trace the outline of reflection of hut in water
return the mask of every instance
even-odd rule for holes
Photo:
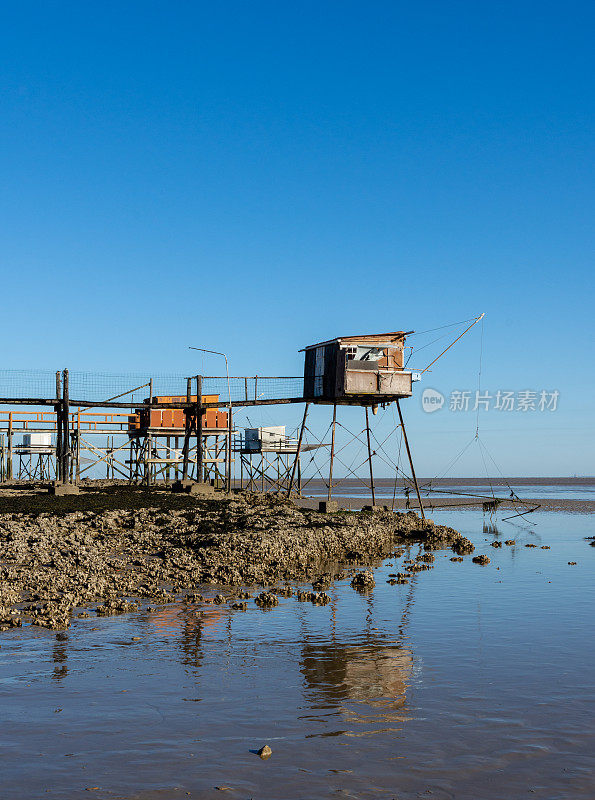
[[[414,668],[412,650],[392,644],[386,645],[375,643],[360,646],[352,645],[329,645],[317,646],[307,645],[303,647],[301,669],[309,690],[320,698],[341,707],[348,700],[365,703],[372,707],[381,708],[385,711],[402,709],[406,702],[406,694]]]
[[[206,605],[198,607],[186,606],[181,607],[176,604],[161,607],[148,613],[147,621],[153,624],[155,635],[172,634],[176,635],[176,641],[183,653],[182,662],[185,666],[196,667],[200,666],[203,657],[204,639],[216,640],[221,637],[221,624],[229,620],[229,613],[223,607],[212,605]]]

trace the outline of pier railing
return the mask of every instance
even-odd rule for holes
[[[188,376],[162,373],[113,373],[78,371],[69,371],[69,390],[70,402],[76,405],[77,401],[95,404],[99,406],[107,402],[128,406],[141,405],[149,398],[186,398]],[[303,378],[299,376],[229,376],[229,382],[227,376],[202,376],[202,395],[218,395],[220,405],[229,402],[255,404],[277,400],[300,399],[303,394]],[[37,399],[49,402],[56,398],[56,372],[51,370],[6,370],[0,370],[0,403],[8,403],[12,400],[26,402]]]

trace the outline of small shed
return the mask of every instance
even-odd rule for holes
[[[249,452],[278,452],[287,449],[290,441],[295,445],[295,441],[287,439],[285,426],[267,426],[269,427],[251,428],[245,428],[244,440],[245,450]]]
[[[21,454],[34,455],[54,455],[55,449],[52,445],[52,436],[51,432],[34,432],[23,434],[23,440],[22,444],[18,449]]]
[[[404,348],[406,335],[413,332],[398,331],[380,334],[340,337],[308,346],[301,351],[305,353],[304,380],[304,398],[318,403],[357,404],[374,404],[412,396],[412,372],[404,370]]]

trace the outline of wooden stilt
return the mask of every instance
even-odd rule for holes
[[[63,454],[62,477],[62,483],[70,483],[70,462],[71,458],[70,437],[69,386],[69,373],[66,368],[63,372],[63,398],[62,402],[63,418]]]
[[[191,379],[187,378],[187,405],[185,409],[185,435],[183,447],[183,461],[182,480],[187,480],[188,476],[188,459],[190,438],[192,426],[191,393]]]
[[[226,480],[227,486],[227,492],[231,494],[232,484],[232,441],[233,419],[232,407],[228,406],[228,425],[227,448],[228,452]]]
[[[8,449],[7,476],[9,480],[13,478],[13,421],[12,410],[9,414],[8,439]]]
[[[80,428],[80,408],[77,414],[76,442],[76,454],[75,477],[77,486],[80,480],[80,445],[81,441]]]
[[[370,479],[372,505],[375,506],[375,488],[373,472],[372,459],[372,455],[370,435],[369,420],[369,411],[367,406],[365,406],[365,412],[366,428],[367,440],[368,456]]]
[[[196,407],[196,438],[197,442],[196,449],[197,458],[196,475],[196,480],[200,483],[204,482],[203,457],[203,426],[202,421],[203,417],[202,406],[202,376],[196,376],[196,383],[197,398]]]
[[[62,425],[63,421],[62,408],[61,373],[57,370],[56,375],[56,402],[55,406],[57,430],[56,443],[56,480],[61,481],[62,477],[63,455],[63,436]]]
[[[330,455],[329,478],[327,500],[331,502],[332,494],[333,470],[334,463],[335,445],[336,412],[337,408],[336,403],[333,407],[332,433],[331,440],[331,451]]]
[[[147,486],[151,485],[152,471],[152,464],[150,463],[152,456],[152,436],[149,432],[146,437],[145,446],[145,466],[144,479]],[[149,381],[149,398],[148,421],[148,428],[151,429],[151,418],[153,398],[153,381],[151,377]]]
[[[418,484],[413,464],[412,457],[409,445],[401,409],[400,410],[399,398],[396,401],[400,422],[402,428],[404,440],[408,457],[419,504],[420,514],[422,520],[425,520],[425,515]]]
[[[303,436],[305,425],[310,403],[306,403],[301,427],[299,435],[297,448],[287,493],[288,498],[291,496],[297,467],[299,460]]]

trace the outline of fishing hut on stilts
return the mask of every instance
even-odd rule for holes
[[[411,397],[413,381],[419,379],[418,375],[404,367],[404,353],[406,337],[410,332],[395,331],[386,333],[356,336],[344,336],[310,345],[304,348],[304,396],[305,405],[294,464],[297,469],[310,405],[317,404],[332,406],[332,413],[328,492],[327,500],[321,503],[321,510],[333,510],[336,506],[332,499],[333,476],[337,419],[337,409],[341,406],[359,406],[364,408],[366,439],[372,508],[376,508],[376,496],[373,466],[373,452],[370,433],[370,411],[375,415],[379,406],[385,407],[392,403],[396,404],[412,476],[419,504],[420,514],[424,518],[424,511],[400,404],[401,399]],[[293,488],[295,473],[294,468],[287,493],[289,497]]]

